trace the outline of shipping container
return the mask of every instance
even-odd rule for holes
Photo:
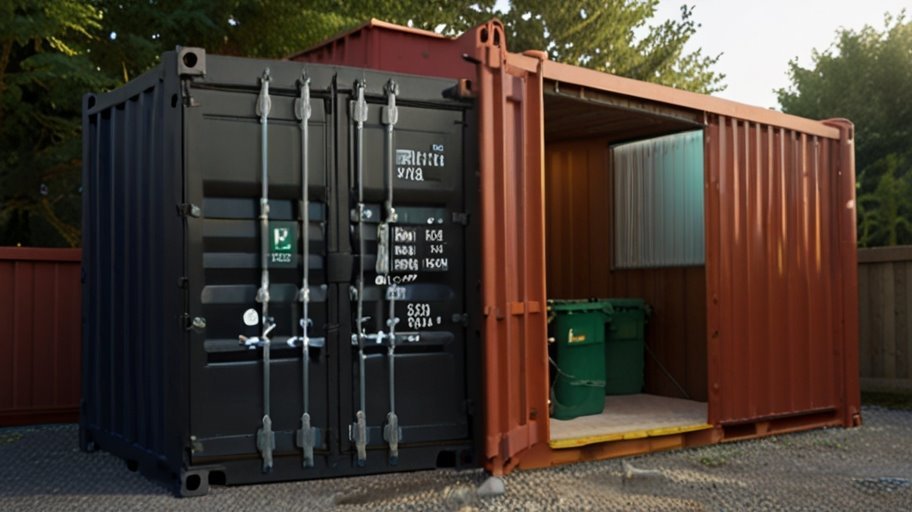
[[[459,81],[301,63],[212,56],[195,47],[164,54],[158,66],[116,91],[84,96],[83,245],[83,395],[80,420],[81,449],[104,449],[124,458],[132,469],[175,482],[181,495],[206,494],[210,483],[233,484],[478,465],[483,441],[480,404],[480,266],[476,122],[473,102],[458,95]]]
[[[65,423],[77,421],[80,395],[80,249],[0,247],[0,322],[8,332],[0,339],[0,349],[4,355],[0,360],[0,427],[5,426],[44,423]]]
[[[509,53],[503,27],[496,19],[454,38],[375,21],[289,58],[296,61],[359,66],[382,71],[431,75],[459,80],[463,94],[477,98],[481,220],[484,372],[484,465],[496,476],[518,467],[528,468],[756,437],[825,426],[856,426],[861,422],[859,405],[853,125],[842,119],[818,121],[549,61],[545,52]],[[606,397],[605,413],[567,421],[550,419],[546,300],[592,297],[642,298],[653,308],[646,331],[645,388],[643,394]]]

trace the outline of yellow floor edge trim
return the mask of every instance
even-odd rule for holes
[[[553,440],[549,441],[549,446],[554,449],[573,448],[593,444],[623,440],[639,439],[649,437],[655,437],[704,430],[714,428],[711,424],[705,424],[688,425],[656,428],[652,429],[638,430],[626,432],[587,436],[576,438]]]

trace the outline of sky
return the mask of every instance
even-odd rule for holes
[[[767,108],[779,108],[774,89],[788,87],[788,62],[797,56],[799,64],[809,68],[813,49],[824,50],[833,45],[838,28],[859,29],[867,24],[882,30],[885,12],[897,15],[904,7],[912,17],[912,0],[694,0],[661,0],[654,21],[679,17],[681,4],[694,5],[693,18],[701,25],[689,43],[688,49],[702,48],[705,55],[723,54],[713,69],[726,75],[724,82],[728,87],[716,96]]]

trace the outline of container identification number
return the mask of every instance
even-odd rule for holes
[[[419,329],[431,327],[442,324],[442,317],[438,316],[435,319],[432,315],[430,304],[424,303],[409,303],[407,306],[407,323],[409,329]]]
[[[270,253],[270,261],[273,263],[292,263],[292,254],[288,253]]]

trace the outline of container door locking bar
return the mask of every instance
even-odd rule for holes
[[[358,224],[359,254],[359,269],[355,292],[357,303],[356,333],[358,344],[359,372],[359,391],[360,407],[355,416],[355,421],[350,427],[350,439],[355,444],[357,453],[357,465],[361,467],[366,465],[367,426],[366,419],[366,389],[364,337],[363,323],[364,319],[363,303],[364,289],[364,264],[365,246],[364,223],[365,215],[364,192],[363,145],[364,124],[367,119],[368,107],[364,97],[365,82],[359,79],[354,85],[356,100],[352,107],[351,116],[356,125],[355,143],[356,147],[356,167],[358,186],[358,195],[357,210],[354,216]]]
[[[269,94],[270,70],[266,68],[261,78],[261,88],[256,105],[256,111],[260,118],[262,158],[261,162],[262,182],[262,190],[260,202],[260,254],[261,282],[255,300],[261,304],[261,320],[262,328],[260,337],[248,338],[239,335],[240,342],[253,350],[260,345],[263,349],[263,394],[264,400],[262,426],[257,432],[257,447],[263,460],[262,473],[270,473],[273,468],[273,452],[275,448],[275,437],[270,416],[270,354],[271,344],[269,335],[275,327],[274,321],[269,315],[269,271],[268,267],[269,235],[268,167],[268,118],[271,108],[271,101]]]
[[[383,432],[383,436],[389,447],[389,465],[398,464],[399,453],[398,448],[402,433],[395,407],[395,367],[396,325],[399,321],[395,312],[396,296],[402,291],[389,278],[390,256],[390,224],[396,223],[397,216],[393,201],[393,183],[395,158],[394,135],[394,127],[398,120],[398,110],[396,100],[399,90],[397,82],[390,80],[385,87],[387,95],[387,106],[382,109],[382,121],[385,126],[386,160],[386,182],[387,193],[385,221],[378,225],[378,250],[375,270],[378,276],[383,275],[385,283],[390,283],[387,290],[386,297],[389,304],[389,315],[387,321],[389,339],[388,352],[389,410]]]
[[[301,134],[301,160],[302,198],[300,206],[302,231],[302,285],[298,299],[302,305],[302,314],[300,322],[302,330],[300,339],[302,350],[302,381],[303,409],[300,421],[301,428],[296,432],[296,444],[302,451],[302,466],[306,468],[314,466],[313,448],[320,443],[320,430],[312,426],[309,411],[309,370],[310,360],[309,349],[311,340],[308,331],[312,322],[309,316],[309,303],[310,299],[309,286],[309,197],[308,193],[309,177],[309,137],[308,122],[311,116],[310,91],[310,80],[304,71],[299,82],[299,96],[295,103],[295,113],[300,122]],[[293,346],[297,337],[288,339],[288,344]]]

